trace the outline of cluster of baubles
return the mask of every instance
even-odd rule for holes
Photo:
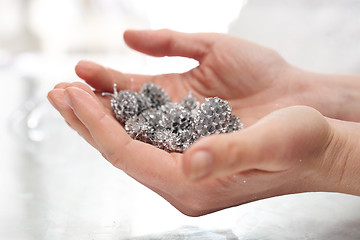
[[[117,91],[115,83],[113,93],[103,93],[104,96],[107,95],[112,97],[110,103],[117,120],[122,124],[129,135],[134,139],[142,141],[153,145],[169,152],[182,152],[190,146],[195,141],[201,137],[212,134],[233,132],[242,129],[243,125],[239,118],[231,114],[231,108],[227,102],[217,97],[206,98],[204,103],[200,104],[196,98],[189,92],[188,96],[182,99],[181,103],[171,102],[169,97],[163,89],[152,83],[145,83],[139,92],[127,90]]]

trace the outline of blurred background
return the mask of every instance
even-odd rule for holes
[[[187,71],[198,64],[193,60],[174,57],[156,58],[144,56],[127,48],[122,38],[123,31],[128,28],[143,29],[167,28],[187,32],[212,32],[227,33],[250,40],[275,49],[294,65],[313,71],[360,74],[360,17],[360,2],[355,0],[299,0],[295,1],[279,0],[222,0],[171,1],[159,0],[0,0],[0,78],[3,88],[0,95],[0,239],[13,240],[68,239],[247,239],[360,239],[360,198],[352,196],[326,193],[311,193],[268,199],[225,210],[198,218],[190,218],[181,214],[161,198],[109,164],[68,127],[46,100],[47,93],[57,82],[78,80],[73,68],[80,59],[88,59],[125,72],[152,74]]]

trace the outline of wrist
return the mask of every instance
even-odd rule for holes
[[[293,67],[291,67],[288,75],[294,86],[293,89],[292,94],[297,97],[298,104],[301,104],[313,107],[319,111],[325,116],[332,118],[349,121],[360,121],[360,76],[350,75],[320,74],[307,71]]]
[[[323,156],[322,166],[327,166],[320,170],[323,188],[326,191],[338,192],[360,196],[360,125],[359,123],[340,121],[341,120],[328,119],[332,129],[332,133],[331,138]]]

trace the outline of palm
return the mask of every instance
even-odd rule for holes
[[[211,49],[203,59],[198,67],[186,73],[182,74],[179,80],[176,84],[184,84],[190,87],[190,90],[198,94],[200,98],[212,96],[216,96],[228,100],[234,114],[240,117],[247,126],[281,106],[288,106],[292,103],[291,99],[287,99],[287,92],[288,84],[277,78],[282,70],[287,66],[280,56],[268,49],[262,48],[251,43],[242,40],[230,38],[226,36],[219,36],[220,39],[213,45]],[[260,52],[259,57],[255,56],[245,56],[250,52],[256,52]],[[166,86],[166,80],[161,84]]]

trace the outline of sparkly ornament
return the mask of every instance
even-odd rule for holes
[[[157,108],[167,103],[168,102],[170,102],[170,98],[169,97],[163,89],[156,85],[152,83],[147,83],[145,84],[144,84],[140,91],[140,95],[142,95],[147,101],[151,109],[152,108]]]
[[[141,117],[137,116],[134,116],[128,120],[125,124],[125,129],[130,136],[134,139],[144,142],[148,143],[153,144],[153,140],[155,132],[155,131],[154,127],[153,127]]]
[[[169,152],[177,152],[177,143],[176,145],[177,138],[177,134],[171,132],[170,130],[162,129],[163,130],[158,130],[154,135],[154,145],[159,148],[165,150]]]
[[[228,133],[236,131],[243,129],[243,124],[238,117],[237,117],[233,115],[231,115],[231,117],[229,121],[229,123],[227,127],[226,132]]]
[[[181,104],[184,108],[190,111],[195,110],[197,110],[199,107],[199,103],[195,97],[193,97],[191,92],[189,92],[188,96],[182,99]]]
[[[228,104],[228,102],[216,97],[213,98],[206,98],[204,103],[201,105],[195,120],[195,129],[196,133],[200,136],[204,136],[216,133],[225,133],[231,117],[231,108]]]
[[[231,108],[227,102],[217,97],[211,98],[206,98],[204,103],[200,105],[196,98],[190,94],[179,103],[171,102],[169,97],[162,88],[152,83],[146,83],[141,89],[139,93],[128,90],[123,90],[118,93],[114,83],[114,93],[103,93],[103,96],[111,96],[110,104],[117,119],[122,124],[129,135],[134,139],[148,143],[169,152],[182,152],[186,149],[200,137],[212,134],[221,133],[227,133],[240,130],[244,127],[239,118],[231,114]]]
[[[117,91],[116,85],[115,83],[113,88],[114,92],[113,94],[108,93],[104,93],[101,95],[106,96],[111,96],[110,104],[117,119],[119,121],[123,124],[131,117],[137,115],[141,112],[148,108],[147,104],[145,100],[141,95],[136,92],[131,91],[129,90],[125,90],[118,92]]]
[[[155,129],[157,129],[164,128],[167,124],[168,121],[167,120],[166,116],[160,110],[152,108],[151,108],[142,112],[139,116],[142,120],[144,122],[146,122]]]
[[[194,118],[192,117],[191,112],[190,112],[180,105],[177,105],[168,112],[168,117],[167,115],[168,123],[167,128],[173,132],[173,133],[177,133],[180,131],[193,129]]]

